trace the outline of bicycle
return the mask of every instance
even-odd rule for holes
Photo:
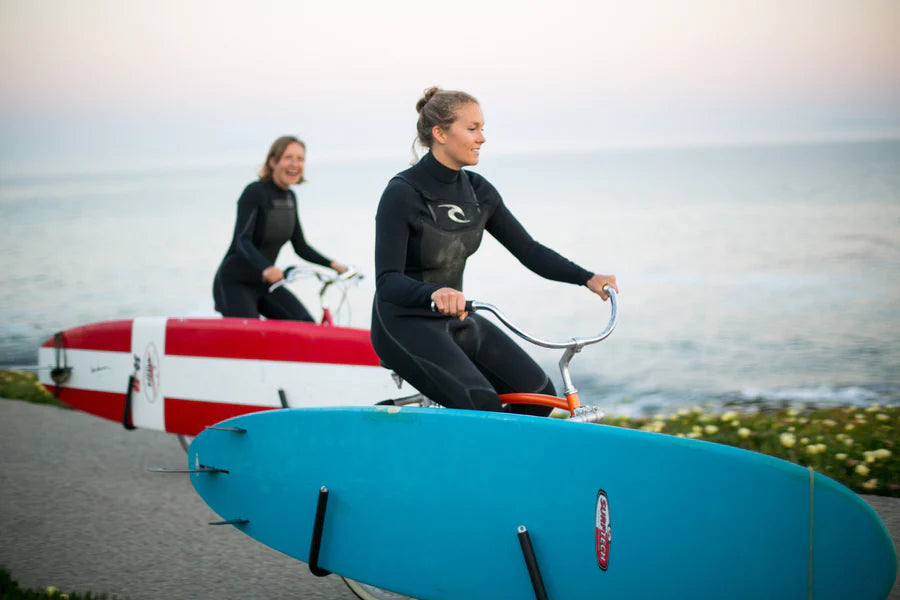
[[[341,274],[337,274],[329,270],[292,265],[283,270],[284,278],[269,286],[268,291],[270,293],[287,284],[306,277],[315,277],[322,285],[318,293],[322,315],[319,325],[335,325],[335,319],[325,298],[325,294],[332,285],[336,285],[341,291],[341,299],[335,311],[338,315],[346,302],[347,292],[351,283],[356,284],[364,278],[363,274],[351,267]]]
[[[341,274],[326,269],[291,265],[284,270],[284,278],[275,283],[270,285],[268,289],[269,293],[289,283],[305,278],[316,278],[321,284],[318,294],[322,315],[318,324],[324,326],[335,326],[338,320],[349,321],[349,313],[344,319],[336,319],[336,314],[339,318],[345,304],[348,291],[351,284],[355,284],[363,279],[364,275],[352,267]],[[333,286],[338,288],[341,294],[339,302],[333,313],[326,298],[326,292]],[[186,453],[193,437],[177,433],[178,441]],[[282,407],[288,407],[285,400],[282,396]]]
[[[501,401],[505,404],[536,404],[549,407],[562,412],[561,416],[569,421],[587,423],[599,423],[605,415],[598,407],[581,405],[578,395],[569,371],[569,364],[573,357],[586,346],[598,343],[608,337],[616,327],[618,317],[617,294],[611,287],[605,286],[604,291],[608,294],[611,308],[610,318],[606,326],[599,334],[589,337],[577,337],[561,342],[545,341],[527,333],[517,326],[495,306],[486,302],[474,301],[467,301],[466,310],[470,312],[486,311],[492,314],[513,333],[533,344],[550,349],[563,349],[564,353],[559,362],[559,366],[564,386],[564,397],[541,394],[525,393],[500,394]],[[350,579],[342,577],[348,588],[362,600],[416,600],[409,597],[401,595]],[[432,303],[432,310],[436,309]]]

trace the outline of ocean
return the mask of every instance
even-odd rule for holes
[[[657,414],[695,406],[716,408],[771,403],[899,404],[900,396],[900,140],[823,144],[604,151],[549,155],[531,154],[492,156],[488,145],[476,170],[495,184],[511,210],[536,239],[592,271],[617,275],[620,290],[618,327],[610,338],[577,354],[570,367],[583,401],[616,414]],[[0,238],[0,368],[34,365],[39,344],[57,331],[90,322],[149,315],[212,316],[211,278],[231,240],[237,196],[255,176],[257,162],[242,164],[141,168],[113,171],[87,168],[80,172],[0,175],[0,219],[6,234]],[[367,278],[349,291],[342,324],[367,328],[374,285],[374,213],[387,179],[407,166],[407,157],[318,161],[312,148],[306,166],[307,183],[296,188],[306,239],[325,255],[357,267]],[[540,338],[560,340],[597,333],[606,323],[610,307],[584,288],[544,280],[526,270],[487,234],[481,248],[469,261],[464,286],[467,297],[492,303],[528,332]],[[559,353],[523,343],[561,387],[557,364]],[[313,283],[298,282],[293,288],[315,315],[320,311]],[[300,262],[287,245],[278,258],[281,267]]]

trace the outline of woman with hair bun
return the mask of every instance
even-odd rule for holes
[[[303,172],[305,163],[306,148],[304,142],[293,136],[282,136],[275,140],[259,173],[259,179],[246,186],[238,201],[236,223],[232,242],[215,275],[213,290],[216,310],[226,317],[259,318],[261,314],[269,319],[315,321],[302,303],[288,290],[282,286],[270,293],[268,287],[285,277],[283,271],[273,264],[282,246],[290,241],[297,255],[307,261],[331,268],[341,274],[348,268],[323,256],[307,243],[300,225],[296,197],[290,187],[304,182]]]
[[[377,210],[375,251],[376,291],[373,305],[371,337],[374,348],[384,363],[430,399],[446,407],[495,411],[505,410],[498,395],[504,393],[535,393],[555,395],[554,386],[545,372],[521,347],[488,320],[465,311],[466,299],[461,288],[466,259],[478,249],[485,229],[528,268],[544,278],[584,286],[606,300],[605,284],[618,291],[615,275],[595,275],[534,240],[505,206],[499,193],[485,178],[462,167],[477,165],[484,140],[484,118],[478,101],[468,93],[431,87],[417,103],[417,141],[429,150],[416,164],[392,178],[383,193]],[[508,410],[546,416],[551,408],[529,405],[511,405]]]

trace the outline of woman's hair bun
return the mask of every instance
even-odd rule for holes
[[[439,87],[433,86],[424,91],[424,95],[416,104],[416,110],[419,114],[424,107],[431,99],[434,96],[441,91]]]

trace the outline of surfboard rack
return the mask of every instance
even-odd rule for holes
[[[131,374],[128,379],[127,389],[125,397],[122,421],[123,427],[127,430],[133,430],[137,427],[133,424],[132,413],[132,395],[134,387],[135,375]]]
[[[58,399],[61,385],[65,383],[70,377],[72,372],[72,368],[68,366],[64,343],[64,337],[63,332],[59,331],[54,336],[54,345],[56,365],[49,374],[55,385],[54,390],[54,397]]]
[[[321,568],[318,564],[329,492],[327,486],[320,486],[310,546],[308,563],[311,573],[319,578],[332,574],[328,570]],[[523,555],[535,594],[536,600],[549,600],[542,578],[536,556],[526,527],[522,525],[518,527],[517,532]],[[242,524],[249,522],[243,518],[209,524],[213,525]]]
[[[536,600],[548,600],[548,598],[542,579],[537,561],[527,528],[523,525],[518,527],[517,533],[525,561],[536,597]]]
[[[205,429],[210,430],[222,431],[235,433],[240,434],[244,434],[248,431],[246,429],[238,427],[224,427],[210,426],[206,426]]]
[[[327,486],[320,486],[310,546],[308,563],[311,573],[319,578],[332,574],[328,570],[321,568],[318,564],[329,492]],[[526,565],[537,600],[549,600],[543,581],[527,528],[522,525],[518,527],[517,533]],[[243,524],[250,521],[239,519],[214,523],[209,525]]]
[[[235,519],[231,519],[222,521],[214,522],[210,522],[207,524],[213,526],[232,525],[241,525],[249,523],[249,519],[237,518]]]
[[[315,576],[320,577],[326,576],[332,573],[318,566],[318,560],[320,548],[329,491],[326,486],[322,486],[319,490],[318,499],[313,529],[309,554],[309,569]]]
[[[222,473],[229,474],[228,470],[221,469],[213,467],[201,466],[199,468],[193,469],[178,469],[156,468],[147,469],[151,472],[162,473]]]

